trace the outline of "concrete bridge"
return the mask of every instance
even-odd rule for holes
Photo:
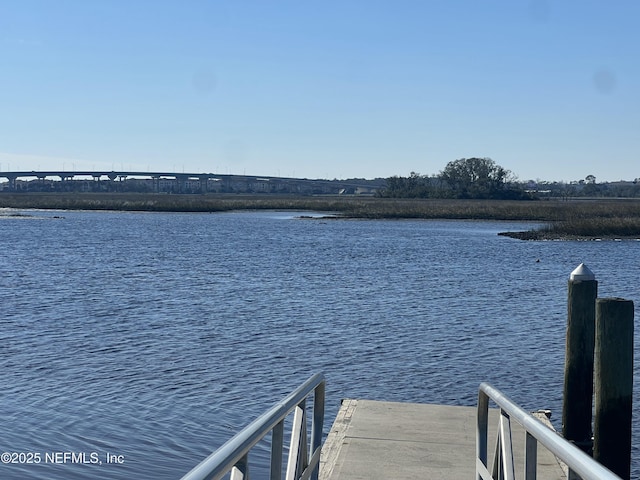
[[[292,192],[307,193],[313,190],[319,190],[323,193],[341,193],[345,191],[364,194],[375,192],[381,185],[371,182],[364,181],[308,179],[281,177],[223,174],[209,173],[114,171],[62,170],[64,171],[49,170],[47,171],[14,171],[0,172],[0,179],[4,178],[8,180],[8,190],[13,191],[17,190],[19,180],[29,181],[38,180],[42,181],[55,179],[63,182],[84,179],[92,179],[96,182],[107,180],[113,182],[118,181],[123,182],[129,179],[146,180],[151,180],[154,192],[161,191],[161,183],[174,182],[176,192],[241,191],[272,192],[286,189]]]
[[[50,170],[48,171],[22,171],[0,172],[0,178],[4,178],[8,179],[10,190],[16,190],[16,181],[19,179],[37,179],[41,180],[57,178],[61,181],[66,181],[91,177],[95,181],[107,179],[111,181],[125,181],[127,178],[152,179],[155,183],[161,179],[173,179],[180,183],[184,183],[190,179],[205,182],[209,179],[217,179],[221,180],[224,178],[231,179],[235,175],[220,175],[208,173],[187,173],[157,172],[121,171],[110,171],[66,170],[60,171]]]

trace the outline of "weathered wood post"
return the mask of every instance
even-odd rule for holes
[[[624,479],[630,479],[631,457],[633,366],[634,320],[634,306],[632,301],[618,298],[603,298],[596,301],[595,370],[595,410],[594,433],[594,459],[602,464]]]
[[[568,285],[568,314],[566,339],[565,369],[562,424],[564,438],[573,442],[584,451],[590,453],[592,445],[592,408],[595,334],[595,309],[597,293],[597,282],[593,273],[586,265],[581,264],[571,273]]]

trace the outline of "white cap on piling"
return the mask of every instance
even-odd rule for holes
[[[571,272],[570,276],[570,280],[575,281],[575,280],[584,281],[595,280],[595,276],[593,272],[582,262],[575,270]]]

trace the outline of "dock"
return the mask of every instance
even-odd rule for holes
[[[421,479],[458,480],[475,478],[476,430],[476,407],[471,407],[344,399],[322,450],[319,476],[320,480],[410,480]],[[538,478],[551,480],[568,478],[554,455],[541,446],[538,450]],[[525,431],[512,421],[512,433],[516,471],[520,475],[524,469],[524,459]],[[491,469],[495,446],[499,412],[495,410],[490,412],[489,437],[489,468]]]

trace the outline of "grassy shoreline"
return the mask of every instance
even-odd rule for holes
[[[239,210],[292,210],[328,212],[340,218],[385,219],[454,219],[532,221],[546,224],[541,228],[525,232],[505,232],[504,235],[527,240],[613,238],[640,238],[640,200],[628,199],[587,199],[530,201],[414,199],[394,199],[353,196],[236,195],[187,195],[116,193],[0,193],[0,208],[29,209],[78,210],[156,211],[179,212],[217,212]]]

